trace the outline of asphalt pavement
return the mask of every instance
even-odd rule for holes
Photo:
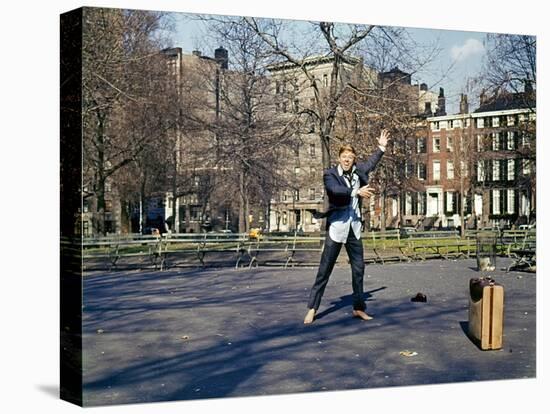
[[[351,274],[348,266],[337,266],[332,274],[315,321],[310,325],[303,324],[309,292],[317,268],[298,268],[262,267],[250,270],[228,268],[106,271],[87,272],[84,277],[83,340],[84,405],[89,406],[298,393],[488,380],[530,378],[536,377],[536,273],[497,271],[490,273],[505,288],[504,337],[502,350],[482,351],[467,336],[469,278],[480,277],[475,260],[446,260],[366,266],[365,295],[368,313],[375,317],[370,321],[362,321],[351,316]],[[419,291],[427,296],[427,303],[410,301]],[[497,267],[503,268],[507,261],[500,259]]]

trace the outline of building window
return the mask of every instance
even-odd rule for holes
[[[426,137],[421,137],[417,139],[417,153],[426,153]]]
[[[310,156],[313,158],[315,158],[316,154],[315,153],[315,144],[310,144]]]
[[[493,151],[497,151],[501,149],[501,137],[499,132],[493,132],[495,133],[491,133],[492,139],[492,147]]]
[[[482,152],[484,147],[483,142],[483,135],[481,134],[477,134],[477,152]]]
[[[294,173],[296,176],[299,175],[300,171],[300,167],[296,166],[294,169]]]
[[[191,206],[190,209],[190,221],[201,221],[202,217],[202,212],[200,206]]]
[[[477,164],[477,178],[478,182],[482,182],[485,181],[485,164],[484,160],[479,160]]]
[[[408,178],[410,177],[413,172],[414,165],[413,165],[412,161],[408,160],[405,164],[405,177]]]
[[[431,123],[432,130],[439,130],[440,128],[440,123],[439,121],[435,121]]]
[[[433,137],[433,152],[436,153],[440,152],[440,138],[438,137]]]
[[[295,191],[294,189],[294,199],[295,201],[299,201],[300,197],[299,192],[300,191],[296,189]]]
[[[513,159],[508,159],[507,162],[507,178],[509,181],[513,181],[515,178],[515,160]]]
[[[447,191],[449,192],[446,192],[446,211],[449,212],[454,212],[454,194],[455,193]]]
[[[310,177],[311,179],[315,179],[316,173],[316,171],[314,167],[310,167]]]
[[[283,201],[286,201],[284,202],[288,201],[288,191],[286,190],[284,191],[283,192]]]
[[[280,81],[276,81],[275,86],[275,93],[278,94],[281,92],[281,85]]]
[[[483,128],[484,128],[484,118],[477,118],[476,121],[476,127],[480,129]]]
[[[105,212],[112,212],[112,201],[110,200],[105,200]]]
[[[507,147],[506,145],[507,150],[514,150],[515,148],[515,135],[516,135],[515,131],[508,131],[507,134]]]
[[[324,87],[328,87],[328,76],[327,74],[323,74],[323,85]]]
[[[435,181],[439,181],[440,179],[440,161],[438,160],[434,160],[433,163],[433,180]]]
[[[454,179],[454,165],[453,161],[447,161],[447,179],[452,180],[450,179]]]
[[[530,174],[530,161],[527,159],[523,159],[522,165],[523,163],[522,170],[523,174],[526,175]]]
[[[492,127],[499,127],[499,117],[497,116],[492,118]]]
[[[507,125],[510,126],[515,126],[517,123],[517,116],[515,115],[508,115],[507,120]]]
[[[296,99],[294,101],[294,110],[295,112],[299,112],[299,101],[300,100]]]
[[[427,206],[427,197],[426,193],[417,193],[418,195],[417,210],[419,215],[424,215],[426,214]]]
[[[453,152],[454,145],[453,141],[453,137],[447,137],[447,151],[449,152]]]
[[[282,223],[283,222],[282,224],[285,225],[287,225],[288,217],[287,218],[287,213],[285,210],[283,213]]]
[[[507,213],[512,214],[516,213],[515,212],[515,190],[513,189],[508,189],[507,192]]]
[[[418,163],[417,166],[417,176],[419,180],[426,180],[426,165],[423,163]]]
[[[494,190],[492,190],[492,196],[493,200],[492,205],[492,214],[500,214],[500,190],[496,189]]]
[[[493,166],[492,171],[492,180],[495,181],[499,181],[500,179],[500,160],[493,160],[492,162]]]
[[[315,200],[315,188],[310,188],[309,191],[309,200]]]
[[[467,177],[468,173],[468,168],[466,163],[462,160],[460,162],[460,169],[461,177]]]

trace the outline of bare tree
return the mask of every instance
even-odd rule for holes
[[[536,36],[509,34],[492,34],[487,35],[485,43],[487,51],[485,64],[479,77],[473,80],[482,87],[481,93],[482,107],[489,108],[503,108],[525,109],[527,113],[512,121],[513,131],[508,132],[514,134],[512,138],[513,144],[507,148],[508,156],[515,158],[515,162],[520,164],[516,183],[518,188],[525,192],[530,201],[533,210],[536,199],[536,99]],[[491,162],[498,162],[497,158]]]
[[[208,16],[201,16],[207,25],[212,44],[223,44],[227,58],[219,58],[214,72],[203,65],[210,75],[205,77],[207,88],[214,92],[215,100],[207,103],[205,107],[209,109],[203,119],[203,126],[212,133],[210,152],[214,159],[210,166],[215,167],[218,204],[225,205],[235,203],[239,216],[239,232],[249,231],[252,206],[268,206],[277,180],[277,165],[280,151],[291,141],[295,130],[295,120],[291,117],[274,117],[275,109],[271,80],[267,77],[267,65],[272,62],[271,55],[264,44],[242,18],[228,18]]]
[[[157,59],[160,41],[157,34],[163,23],[164,15],[157,12],[85,8],[84,13],[83,50],[83,108],[84,186],[87,191],[84,196],[95,198],[94,232],[105,233],[105,186],[107,180],[129,164],[164,132],[164,128],[159,119],[155,99],[162,90],[163,82]]]

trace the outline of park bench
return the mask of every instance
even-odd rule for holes
[[[151,235],[130,234],[126,235],[112,235],[84,238],[82,242],[82,255],[84,268],[92,267],[94,263],[107,261],[109,270],[112,270],[118,266],[120,260],[125,258],[144,259],[151,265],[157,268],[161,265],[162,251],[162,247],[161,243],[162,239],[160,235]]]
[[[372,231],[364,234],[364,259],[366,263],[370,261],[384,264],[395,261],[411,261],[411,257],[407,251],[406,245],[402,242],[399,229],[389,230],[381,232]]]
[[[198,260],[201,266],[205,268],[207,255],[212,257],[211,264],[216,263],[214,259],[226,258],[228,254],[231,258],[231,262],[235,262],[235,268],[238,268],[246,255],[248,255],[248,248],[249,238],[247,234],[219,233],[174,233],[167,234],[163,241],[162,256],[162,262],[164,266],[168,258],[172,263],[176,263],[179,257],[179,265],[184,263],[183,259],[185,255],[191,254],[194,258]]]
[[[289,255],[287,259],[286,266],[290,264],[293,268],[297,264],[315,266],[319,264],[321,255],[323,250],[325,237],[317,236],[294,236],[289,252]]]
[[[512,263],[508,267],[506,271],[517,269],[526,269],[530,271],[536,271],[536,230],[526,230],[524,234],[523,238],[519,244],[508,244],[508,257],[513,259]]]
[[[249,268],[256,267],[259,265],[259,260],[262,259],[262,263],[266,265],[283,262],[285,269],[293,259],[296,235],[261,235],[253,239],[252,238],[248,244],[247,252],[250,257]]]
[[[468,258],[475,254],[475,239],[467,237],[462,239],[456,231],[431,231],[427,232],[416,232],[413,237],[407,239],[407,251],[411,258],[417,260],[424,260],[434,258],[446,259],[447,260],[459,258],[459,257]]]

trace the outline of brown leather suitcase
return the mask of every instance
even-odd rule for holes
[[[473,341],[483,350],[502,349],[504,296],[504,290],[503,286],[496,283],[493,279],[487,278],[475,278],[470,280],[469,327],[469,334]]]

